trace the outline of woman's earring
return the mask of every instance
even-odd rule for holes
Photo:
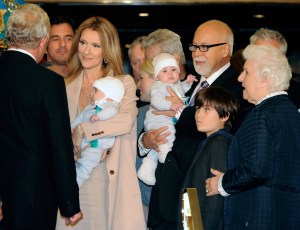
[[[108,63],[106,59],[104,57],[103,61],[106,65]]]

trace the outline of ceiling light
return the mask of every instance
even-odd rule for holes
[[[257,14],[252,16],[255,18],[265,18],[265,15],[263,14]]]
[[[139,17],[148,17],[149,15],[149,13],[139,13],[139,15],[138,13]]]

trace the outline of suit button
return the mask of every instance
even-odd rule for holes
[[[114,174],[114,170],[110,170],[109,172],[112,176]]]
[[[66,200],[66,207],[69,211],[72,210],[71,200],[70,202],[70,200]]]

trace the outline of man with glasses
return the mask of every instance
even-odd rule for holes
[[[182,228],[180,207],[181,203],[180,198],[182,182],[199,145],[200,142],[205,139],[205,134],[198,132],[195,122],[195,106],[187,106],[182,112],[180,117],[176,125],[176,137],[172,151],[168,153],[165,163],[158,166],[156,173],[156,178],[157,182],[153,188],[150,203],[148,222],[148,226],[153,230],[170,229]],[[237,80],[239,73],[234,70],[230,64],[230,60],[232,53],[234,40],[232,31],[228,25],[218,20],[210,20],[200,25],[195,32],[193,42],[188,46],[192,53],[193,63],[195,70],[201,77],[199,82],[190,99],[192,105],[195,94],[202,88],[210,86],[221,86],[233,92],[240,98],[242,98],[242,86]],[[139,139],[139,148],[148,151],[152,149],[157,149],[158,146],[165,141],[165,137],[169,133],[164,129],[160,129],[144,133]],[[171,100],[178,100],[175,96],[168,98]]]

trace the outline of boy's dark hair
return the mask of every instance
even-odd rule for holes
[[[67,16],[59,15],[60,16],[55,16],[51,18],[50,17],[50,22],[51,26],[53,25],[57,25],[65,23],[69,24],[75,33],[75,23],[73,19]]]
[[[228,116],[228,120],[225,122],[224,126],[230,130],[232,128],[232,124],[235,118],[238,111],[239,105],[239,100],[234,94],[222,87],[212,86],[208,87],[208,88],[198,91],[195,97],[195,105],[196,109],[198,109],[203,106],[210,106],[214,108],[217,112],[220,118],[223,118]]]

